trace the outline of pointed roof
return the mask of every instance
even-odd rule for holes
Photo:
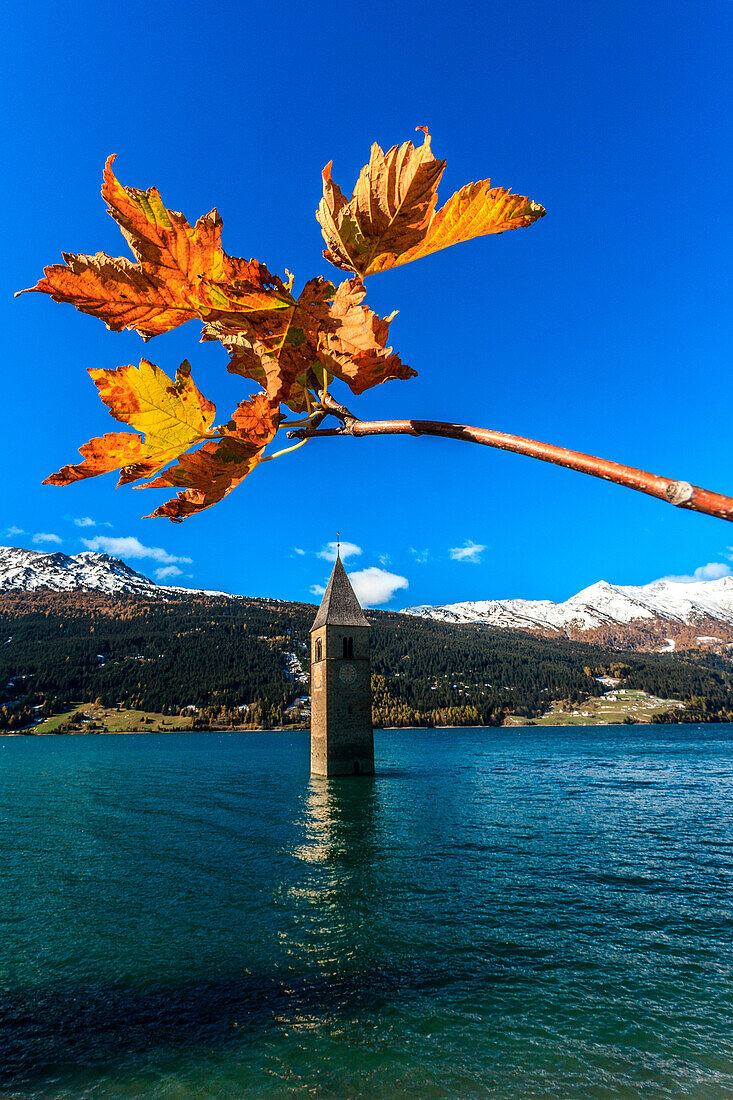
[[[370,626],[360,606],[339,556],[338,555],[318,612],[312,626],[312,631],[324,625],[353,626]]]

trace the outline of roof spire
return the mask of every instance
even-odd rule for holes
[[[337,559],[341,558],[340,557],[340,533],[341,532],[337,531]]]
[[[326,624],[349,627],[364,626],[368,627],[369,623],[362,610],[346,573],[341,558],[337,556],[330,579],[311,629],[314,630]]]

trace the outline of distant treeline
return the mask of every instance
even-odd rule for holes
[[[95,593],[56,594],[39,592],[0,595],[0,729],[23,729],[36,719],[67,710],[76,703],[99,700],[105,707],[117,704],[157,713],[176,714],[188,706],[197,707],[197,726],[250,723],[267,727],[299,718],[290,708],[309,688],[288,672],[288,655],[295,653],[307,673],[309,630],[316,610],[311,605],[262,599],[186,596],[167,601],[103,596]],[[371,612],[374,721],[378,726],[499,724],[509,712],[532,718],[544,713],[554,698],[574,703],[605,690],[595,677],[604,673],[622,675],[625,686],[687,702],[687,713],[672,712],[660,720],[731,720],[733,716],[733,665],[723,657],[625,653],[601,646],[482,627],[452,625],[393,613]]]

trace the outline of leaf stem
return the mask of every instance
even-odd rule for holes
[[[281,450],[271,455],[267,456],[260,461],[270,461],[277,458],[297,450],[306,444],[312,436],[308,434],[302,441],[290,447]],[[296,434],[294,433],[288,433],[289,436]]]

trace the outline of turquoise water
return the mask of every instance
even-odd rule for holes
[[[705,726],[383,732],[376,734],[377,778],[310,782],[307,734],[221,734],[0,738],[0,1097],[400,1097],[583,1098],[733,1098],[733,726]]]

